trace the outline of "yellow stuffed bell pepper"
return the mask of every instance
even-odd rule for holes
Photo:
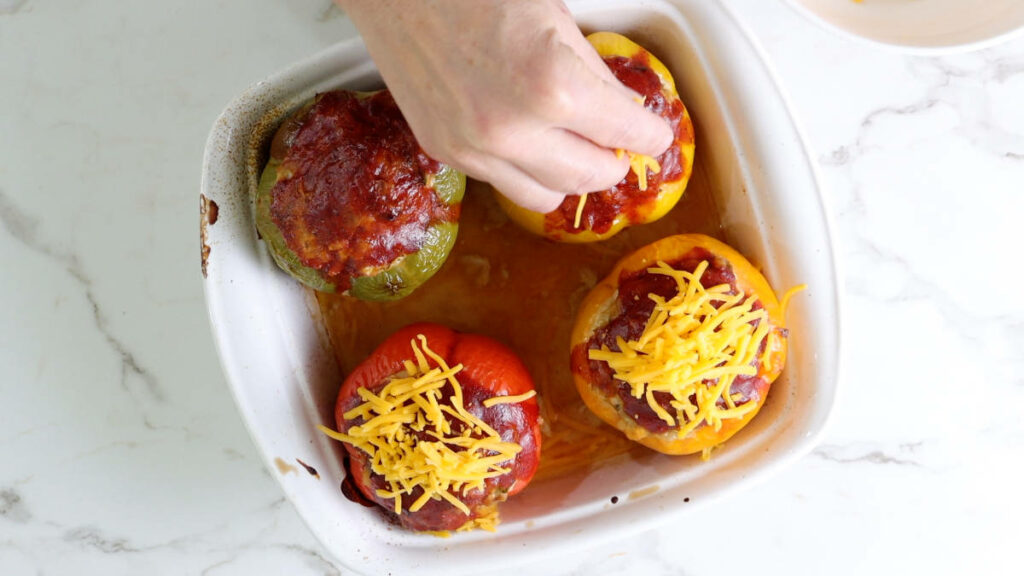
[[[662,217],[678,202],[684,191],[692,171],[695,144],[693,126],[689,115],[676,90],[674,80],[666,67],[648,51],[622,35],[609,32],[597,32],[587,37],[613,73],[623,84],[639,94],[646,108],[664,118],[671,126],[675,135],[674,143],[657,158],[621,151],[630,157],[631,169],[623,180],[607,190],[578,196],[567,196],[558,208],[546,214],[530,211],[516,205],[499,193],[496,200],[513,221],[533,233],[555,241],[578,243],[599,241],[609,238],[628,226],[652,222]]]

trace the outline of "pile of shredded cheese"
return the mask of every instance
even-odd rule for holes
[[[516,443],[502,441],[499,433],[464,407],[462,388],[456,376],[463,368],[461,364],[451,367],[428,347],[427,339],[422,334],[410,342],[416,362],[405,360],[404,371],[392,377],[378,393],[360,387],[357,392],[363,403],[343,414],[345,420],[364,419],[363,423],[342,434],[320,425],[321,432],[366,452],[372,473],[382,476],[388,487],[376,490],[379,497],[394,500],[394,513],[402,514],[402,497],[419,488],[423,494],[408,507],[409,512],[417,512],[430,500],[444,500],[468,515],[471,510],[457,497],[470,491],[484,488],[486,479],[510,473],[509,465],[523,448]],[[492,530],[497,522],[496,505],[459,529],[482,528]],[[519,402],[535,396],[534,391],[522,395],[490,398],[483,403],[488,407],[501,402]],[[450,383],[454,393],[446,402],[443,398],[442,389]],[[436,367],[430,368],[428,358],[436,362]]]
[[[731,393],[731,385],[738,375],[753,376],[757,374],[757,355],[762,343],[769,335],[772,326],[765,309],[752,309],[757,297],[731,293],[731,287],[727,284],[706,288],[699,282],[709,262],[702,262],[692,273],[674,269],[660,260],[656,267],[648,268],[648,272],[672,277],[677,282],[678,294],[667,300],[654,294],[648,295],[656,304],[643,332],[637,340],[616,339],[619,351],[612,351],[606,346],[588,351],[590,359],[607,362],[617,379],[629,384],[631,394],[636,398],[645,398],[651,409],[670,426],[678,427],[678,438],[684,438],[703,422],[719,431],[723,420],[741,417],[757,407],[757,403],[752,401],[737,405],[743,395]],[[671,395],[672,414],[656,401],[654,392],[663,392]],[[771,349],[768,345],[763,356],[768,356]],[[724,400],[724,406],[718,406],[719,399]]]

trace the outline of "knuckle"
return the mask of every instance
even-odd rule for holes
[[[477,151],[468,147],[460,147],[454,157],[455,159],[449,163],[454,167],[469,175],[478,176],[484,173],[484,162]]]
[[[500,182],[492,182],[508,200],[525,209],[536,212],[546,213],[556,209],[565,197],[563,193],[553,191],[536,183],[520,177],[510,177]]]
[[[568,182],[569,186],[567,192],[574,194],[582,194],[596,191],[597,187],[597,174],[592,170],[578,170],[570,178]]]
[[[633,148],[637,137],[637,124],[630,122],[616,122],[610,129],[610,137],[614,146],[627,149]]]
[[[560,194],[548,192],[543,194],[537,193],[528,193],[524,195],[521,202],[521,206],[532,211],[542,213],[547,213],[556,209],[565,197]]]
[[[420,146],[429,157],[452,167],[467,174],[477,174],[480,163],[477,151],[464,139],[450,134],[439,134],[435,133],[428,138],[419,140]]]
[[[480,151],[500,156],[506,156],[511,145],[514,132],[513,121],[507,114],[495,113],[492,109],[481,108],[472,112],[467,119],[466,135],[466,152],[475,151]]]
[[[468,143],[461,139],[456,139],[449,139],[445,147],[445,155],[451,162],[464,163],[472,157],[472,150]]]
[[[600,160],[596,158],[574,173],[571,182],[572,189],[570,193],[578,194],[599,192],[607,189],[623,179],[628,171],[628,163],[615,160],[613,155],[608,154],[606,159],[603,155]]]
[[[562,194],[550,193],[536,200],[538,204],[536,211],[546,213],[553,211],[559,207],[565,200],[566,196]]]
[[[417,141],[426,155],[433,159],[450,164],[458,160],[457,155],[453,153],[452,146],[443,144],[436,139],[433,135],[423,138],[417,138]]]
[[[554,121],[563,120],[572,114],[574,106],[571,90],[557,76],[537,88],[538,95],[536,102],[545,118]]]
[[[512,144],[512,129],[504,122],[489,119],[489,120],[478,122],[474,130],[475,136],[475,142],[478,148],[485,151],[502,157],[507,156]]]
[[[558,120],[563,119],[573,112],[573,94],[570,84],[571,68],[560,58],[552,58],[546,54],[533,58],[528,77],[527,89],[534,112],[547,120]]]

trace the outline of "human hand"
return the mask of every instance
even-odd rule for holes
[[[614,148],[655,156],[662,154],[674,139],[668,124],[634,100],[635,93],[620,84],[584,37],[561,0],[334,0],[348,13],[364,38],[369,51],[422,148],[429,154],[477,179],[488,181],[510,199],[526,209],[545,213],[556,209],[565,195],[600,191],[620,182],[629,169],[627,157],[617,158]]]

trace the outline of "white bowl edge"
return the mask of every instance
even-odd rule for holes
[[[920,56],[943,56],[976,51],[992,47],[1011,40],[1024,34],[1024,20],[1003,31],[981,35],[973,39],[925,44],[909,39],[882,38],[858,32],[848,23],[844,25],[829,18],[808,6],[801,0],[784,0],[789,7],[810,22],[838,36],[879,49],[887,50],[905,55]],[[969,8],[978,9],[976,5],[965,3]],[[853,0],[844,0],[851,3]]]

